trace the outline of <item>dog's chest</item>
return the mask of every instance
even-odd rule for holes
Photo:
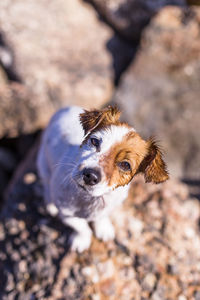
[[[72,217],[77,217],[86,219],[89,221],[95,220],[97,216],[102,215],[107,208],[107,206],[103,197],[91,197],[86,191],[78,189],[74,186],[72,189],[72,185],[69,186],[65,188],[67,189],[61,193],[63,194],[58,195],[56,203],[57,208],[59,209],[59,213],[61,218]]]
[[[84,218],[88,220],[89,221],[95,220],[96,218],[97,217],[103,213],[106,208],[105,202],[103,197],[92,197],[88,199],[86,198],[79,202],[79,204],[76,208],[76,212],[75,212],[77,217]]]

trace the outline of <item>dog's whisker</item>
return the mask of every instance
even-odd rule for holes
[[[61,166],[71,166],[75,167],[76,165],[76,163],[71,163],[73,162],[69,163],[58,163],[54,165],[54,167]]]
[[[62,185],[66,184],[67,181],[72,184],[74,183],[74,180],[70,173],[66,174],[66,175],[63,179],[61,183]]]
[[[67,182],[65,181],[69,181],[68,180],[70,177],[69,178],[70,174],[67,174],[63,179],[61,183],[61,184],[65,184]]]
[[[69,155],[64,154],[63,158],[70,159],[71,159],[71,156]]]

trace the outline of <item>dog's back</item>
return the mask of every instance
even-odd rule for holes
[[[80,145],[83,139],[84,133],[81,125],[79,121],[79,114],[84,111],[80,107],[72,106],[59,110],[52,118],[42,137],[41,146],[38,155],[37,161],[37,165],[40,177],[42,178],[43,182],[48,181],[53,169],[59,162],[59,161],[64,154],[69,156],[69,160],[73,161],[77,151],[77,149]]]

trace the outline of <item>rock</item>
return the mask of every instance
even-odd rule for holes
[[[113,99],[113,103],[118,105],[124,113],[124,119],[133,125],[145,138],[154,135],[160,140],[165,153],[171,175],[187,178],[199,180],[200,176],[200,170],[199,166],[200,156],[200,132],[196,129],[200,127],[200,120],[199,116],[200,106],[199,96],[200,92],[199,78],[200,74],[200,7],[193,7],[183,10],[177,7],[166,7],[153,19],[148,27],[145,31],[141,41],[141,48],[135,60],[130,67],[127,73],[123,76],[119,87]]]
[[[87,2],[91,3],[96,9],[101,17],[117,32],[122,36],[130,41],[137,41],[140,37],[141,33],[143,29],[149,22],[152,16],[156,13],[164,6],[168,5],[172,5],[185,6],[185,0],[128,0],[130,1],[124,0],[84,0]]]
[[[9,79],[9,80],[14,81],[20,82],[21,80],[17,74],[15,69],[15,65],[14,54],[11,47],[8,45],[5,37],[2,33],[1,31],[0,33],[0,64],[3,68],[5,71]],[[1,74],[1,70],[0,72]]]
[[[49,4],[46,0],[38,1],[13,1],[8,0],[0,2],[0,30],[5,38],[5,43],[12,49],[15,71],[20,79],[10,84],[4,80],[4,85],[1,85],[0,114],[1,121],[0,128],[0,136],[15,136],[22,133],[29,133],[45,126],[50,117],[58,108],[71,104],[81,105],[86,108],[93,107],[100,107],[111,97],[113,86],[112,58],[105,45],[112,36],[112,30],[98,21],[91,7],[79,0],[72,0],[68,1],[60,0]]]
[[[144,278],[142,283],[144,290],[147,290],[152,291],[154,287],[156,282],[157,282],[157,279],[155,275],[151,273],[148,273]]]
[[[0,138],[5,137],[12,137],[16,136],[21,133],[26,133],[31,132],[39,128],[39,126],[42,126],[41,122],[47,122],[48,116],[46,119],[47,114],[42,114],[41,107],[37,101],[37,100],[25,86],[21,84],[13,82],[14,83],[8,84],[0,85],[0,120],[1,118],[0,127]],[[35,113],[38,112],[38,114]]]
[[[200,292],[200,240],[198,223],[200,216],[200,204],[197,199],[189,197],[188,187],[177,180],[172,180],[160,185],[145,184],[142,178],[138,176],[133,182],[128,198],[122,208],[114,210],[112,219],[116,229],[116,239],[112,242],[104,243],[93,238],[91,248],[80,255],[68,252],[68,241],[71,231],[58,220],[46,214],[41,196],[41,188],[35,167],[35,159],[37,151],[37,142],[28,155],[18,168],[7,191],[4,206],[0,216],[0,256],[1,260],[0,269],[1,274],[0,289],[0,299],[18,299],[67,299],[71,300],[80,299],[120,299],[125,300],[133,298],[137,300],[146,299],[176,299],[180,296],[184,299],[198,299]]]

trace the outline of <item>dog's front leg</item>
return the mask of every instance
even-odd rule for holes
[[[64,220],[64,223],[69,226],[73,229],[75,230],[76,234],[71,236],[71,250],[73,251],[77,251],[80,253],[89,248],[91,243],[91,240],[92,232],[86,220],[76,217],[69,217]]]
[[[103,217],[94,222],[93,223],[95,234],[97,238],[102,240],[106,242],[106,241],[111,240],[113,240],[115,237],[115,231],[113,226],[109,218],[110,217]]]

